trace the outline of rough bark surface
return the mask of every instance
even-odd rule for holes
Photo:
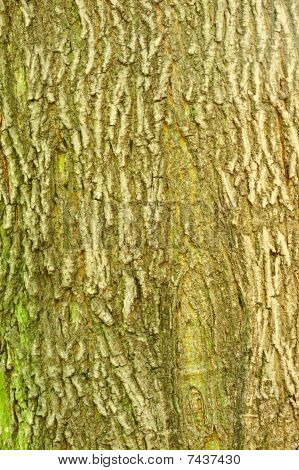
[[[298,234],[297,207],[298,185],[296,111],[298,116],[296,25],[298,5],[297,0],[19,0],[0,0],[0,60],[1,136],[0,159],[0,307],[1,319],[0,440],[2,448],[39,449],[135,449],[296,448],[298,441]]]

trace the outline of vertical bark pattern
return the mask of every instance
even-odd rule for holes
[[[298,190],[296,111],[298,116],[296,26],[298,7],[295,0],[171,0],[52,0],[0,0],[1,67],[0,74],[1,119],[0,176],[0,307],[1,311],[0,440],[2,447],[39,449],[100,448],[156,449],[167,448],[295,448],[298,444],[298,271],[298,225],[296,210]]]

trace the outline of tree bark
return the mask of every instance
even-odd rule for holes
[[[296,119],[298,115],[296,25],[299,4],[294,0],[51,0],[0,0],[1,54],[0,66],[1,126],[0,169],[0,307],[1,319],[0,448],[37,449],[292,449],[298,447],[298,225],[296,210],[298,184]]]

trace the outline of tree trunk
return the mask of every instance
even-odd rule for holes
[[[0,0],[1,53],[0,244],[1,371],[0,376],[0,440],[2,449],[294,449],[298,444],[298,301],[297,296],[298,242],[296,199],[298,192],[296,113],[299,104],[295,90],[298,54],[295,46],[297,0],[23,0]]]

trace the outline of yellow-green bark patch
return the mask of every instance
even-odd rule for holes
[[[71,303],[70,306],[70,316],[71,322],[77,324],[79,320],[79,313],[78,304],[76,303]]]
[[[25,95],[27,91],[26,74],[24,65],[23,65],[19,67],[15,74],[16,78],[16,87],[17,95],[21,97]]]
[[[66,156],[65,154],[59,154],[58,157],[58,168],[60,173],[63,174],[64,174],[65,170]]]
[[[218,435],[215,429],[214,429],[213,433],[210,435],[205,443],[205,447],[203,447],[207,450],[219,450],[220,448],[220,444]]]
[[[23,329],[25,328],[28,322],[28,313],[26,309],[21,305],[23,304],[18,304],[16,308],[16,314],[18,322],[20,328]]]
[[[6,442],[10,434],[10,415],[9,410],[8,399],[5,387],[5,379],[4,374],[2,370],[0,370],[0,440],[1,448],[3,449],[7,448]]]
[[[1,255],[2,260],[6,261],[6,263],[9,259],[10,251],[10,244],[9,237],[8,237],[4,228],[2,224],[0,227],[0,229],[1,253],[2,257]]]
[[[23,450],[27,450],[28,448],[28,431],[29,427],[27,423],[21,423],[19,428],[18,433],[16,440],[16,445],[18,449]]]
[[[18,304],[16,308],[16,316],[18,323],[20,339],[20,344],[26,348],[28,345],[28,338],[27,334],[26,329],[28,323],[29,315],[27,311],[23,306],[22,304]]]

